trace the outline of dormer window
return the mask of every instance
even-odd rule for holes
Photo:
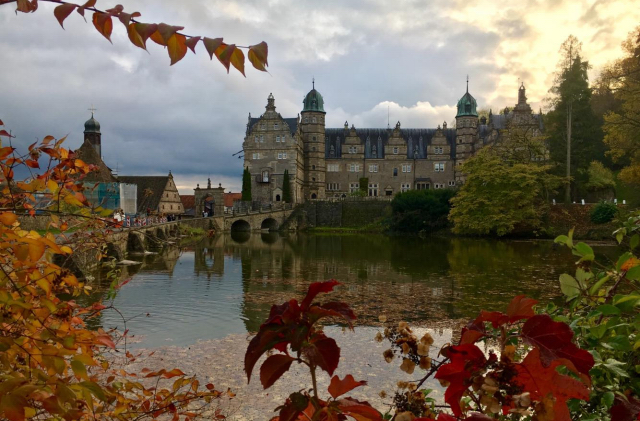
[[[372,156],[373,158],[377,158],[377,147],[375,146],[373,146],[372,151]]]
[[[274,130],[277,130],[278,128],[278,123],[274,123]]]
[[[399,150],[399,148],[397,147],[393,147],[393,154],[398,154]]]
[[[349,153],[353,153],[353,154],[357,153],[357,146],[349,146]]]
[[[333,145],[330,146],[329,154],[330,158],[334,158],[335,156],[335,149]]]

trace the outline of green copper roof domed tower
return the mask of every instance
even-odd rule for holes
[[[317,91],[315,90],[315,86],[313,82],[313,86],[312,90],[308,93],[303,101],[304,106],[302,111],[313,111],[325,113],[323,106],[324,103],[322,95]]]
[[[100,124],[94,117],[94,113],[95,109],[92,107],[90,110],[92,114],[90,119],[85,122],[84,127],[85,127],[84,134],[85,141],[89,143],[95,150],[99,157],[102,157],[101,150],[101,137]]]
[[[468,78],[467,81],[467,90],[463,97],[458,101],[457,108],[457,113],[456,117],[465,116],[471,116],[478,117],[477,110],[477,103],[474,97],[469,93],[468,88]]]

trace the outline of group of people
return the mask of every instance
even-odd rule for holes
[[[181,215],[177,215],[173,214],[166,215],[162,214],[154,216],[150,214],[152,213],[148,209],[147,216],[142,215],[138,215],[131,218],[125,215],[124,211],[121,209],[116,209],[113,214],[113,220],[118,224],[124,223],[126,222],[125,226],[134,225],[136,226],[141,225],[146,225],[149,218],[150,218],[156,222],[170,222],[175,221],[181,219]]]

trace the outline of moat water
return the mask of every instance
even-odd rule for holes
[[[154,370],[178,367],[186,373],[215,384],[218,390],[232,389],[236,396],[219,404],[230,421],[248,421],[269,419],[290,393],[311,387],[309,373],[297,364],[269,389],[263,390],[255,372],[248,384],[242,361],[250,338],[267,316],[271,305],[302,297],[310,283],[335,278],[343,284],[334,292],[318,299],[347,301],[359,316],[353,332],[338,326],[325,326],[325,333],[336,340],[341,349],[340,364],[335,374],[342,377],[349,373],[369,384],[350,392],[351,397],[367,401],[382,412],[388,408],[399,380],[416,380],[416,373],[410,376],[400,370],[401,357],[387,364],[381,356],[390,343],[374,341],[374,337],[382,330],[378,315],[385,315],[390,323],[409,321],[419,337],[427,330],[435,340],[429,355],[436,359],[441,347],[456,340],[461,327],[482,309],[503,310],[514,295],[525,294],[545,302],[561,302],[558,278],[561,273],[574,270],[575,255],[549,241],[502,241],[477,239],[396,237],[378,235],[258,234],[241,233],[201,239],[154,255],[128,258],[142,261],[141,265],[124,268],[122,276],[131,280],[120,289],[112,304],[120,311],[105,310],[100,317],[91,321],[93,327],[129,329],[128,349],[134,348],[143,354],[130,369],[150,368]],[[434,390],[432,397],[443,404],[443,388],[431,378],[423,386]],[[96,298],[106,293],[109,282],[98,278],[93,283]],[[321,371],[318,375],[319,390],[326,391],[330,377]],[[597,253],[616,254],[615,246],[594,247]]]
[[[561,273],[573,270],[575,260],[568,250],[547,241],[506,241],[481,239],[396,237],[380,235],[350,235],[254,233],[237,233],[208,238],[152,255],[128,258],[141,261],[141,265],[123,268],[123,276],[131,280],[119,290],[113,304],[121,312],[108,311],[92,324],[122,330],[126,327],[134,338],[133,347],[155,348],[168,345],[189,346],[200,340],[220,339],[232,334],[255,332],[266,318],[271,304],[302,297],[309,283],[333,278],[343,283],[333,295],[318,298],[341,300],[351,304],[359,318],[356,326],[376,326],[379,315],[384,314],[392,321],[406,320],[425,327],[453,329],[476,315],[481,309],[503,310],[514,295],[523,294],[548,302],[560,296],[558,278]],[[109,282],[98,281],[95,287],[100,296],[106,291]],[[596,252],[606,252],[614,247],[601,246]]]

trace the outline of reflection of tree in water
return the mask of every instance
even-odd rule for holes
[[[500,241],[452,238],[436,238],[390,237],[379,235],[301,235],[264,242],[260,235],[254,235],[243,244],[226,250],[242,260],[243,301],[242,310],[248,330],[255,331],[268,314],[270,306],[304,294],[309,283],[334,278],[345,284],[325,298],[349,302],[359,316],[359,323],[376,325],[379,314],[384,313],[392,320],[422,321],[429,325],[440,324],[447,326],[475,316],[481,308],[502,309],[514,295],[525,294],[544,300],[556,295],[557,275],[570,268],[571,258],[556,253],[551,242]]]
[[[224,249],[215,246],[216,238],[207,237],[196,243],[194,249],[195,258],[194,265],[194,271],[197,277],[205,273],[209,281],[212,275],[218,277],[222,277],[224,274]]]

